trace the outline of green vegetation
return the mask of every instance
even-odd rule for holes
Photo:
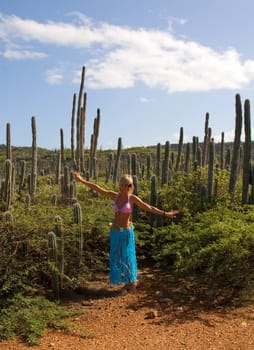
[[[74,311],[67,311],[59,307],[58,303],[47,300],[44,296],[31,297],[25,296],[21,294],[17,294],[12,298],[7,300],[2,307],[0,313],[0,340],[10,339],[18,335],[23,340],[30,345],[39,345],[39,339],[43,336],[44,332],[47,327],[58,329],[69,330],[73,327],[70,321],[68,321],[71,317],[80,315],[80,312]]]
[[[175,219],[162,218],[134,207],[133,216],[137,241],[137,252],[140,265],[148,263],[171,272],[179,278],[179,282],[188,284],[190,293],[209,305],[238,302],[253,298],[254,254],[254,216],[253,212],[254,196],[254,169],[251,156],[252,146],[250,134],[250,110],[249,101],[245,101],[244,112],[245,142],[241,143],[242,112],[240,95],[236,95],[236,124],[234,143],[225,144],[223,133],[221,144],[214,144],[209,126],[209,114],[206,113],[204,142],[200,143],[196,136],[191,143],[183,144],[183,128],[180,129],[179,145],[159,144],[153,147],[122,149],[122,140],[119,136],[117,150],[97,151],[101,110],[97,110],[90,150],[84,150],[84,141],[86,97],[82,104],[84,72],[83,68],[77,111],[78,123],[74,122],[74,111],[72,117],[72,125],[78,125],[77,149],[74,149],[74,126],[71,133],[72,150],[65,150],[63,130],[61,130],[61,150],[48,151],[36,147],[36,118],[32,118],[33,147],[20,148],[10,147],[10,125],[7,125],[7,144],[0,146],[1,177],[0,190],[0,310],[0,327],[1,340],[18,335],[31,344],[36,344],[46,327],[65,327],[61,320],[69,315],[59,307],[64,291],[74,290],[93,276],[93,271],[108,271],[108,256],[109,250],[108,227],[112,217],[112,202],[74,181],[72,170],[78,168],[84,176],[109,189],[117,190],[119,176],[124,173],[133,174],[135,193],[145,201],[165,210],[178,209],[182,213]],[[77,99],[74,95],[73,106]],[[83,336],[90,336],[86,331]],[[48,300],[58,301],[53,303]]]

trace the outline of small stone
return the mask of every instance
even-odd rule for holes
[[[247,322],[245,321],[244,320],[241,324],[242,327],[245,328],[247,327]]]
[[[157,312],[155,311],[150,311],[145,314],[145,319],[153,319],[157,317]]]

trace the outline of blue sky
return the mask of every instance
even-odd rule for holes
[[[86,67],[85,89],[87,96],[85,146],[89,147],[93,124],[97,109],[101,109],[101,124],[98,144],[101,149],[116,148],[118,137],[122,138],[124,147],[153,145],[166,142],[177,143],[180,127],[184,129],[184,142],[190,142],[195,135],[203,141],[205,114],[210,113],[210,126],[215,140],[219,142],[222,131],[227,141],[232,140],[234,133],[235,111],[235,94],[240,93],[242,100],[249,99],[252,107],[254,84],[254,27],[253,22],[254,0],[215,0],[211,1],[197,0],[89,0],[0,0],[0,144],[6,142],[6,123],[11,123],[12,144],[16,146],[30,146],[32,141],[31,126],[31,117],[36,116],[38,146],[52,149],[60,147],[60,129],[64,130],[65,146],[70,147],[71,114],[73,94],[78,94],[82,67]]]

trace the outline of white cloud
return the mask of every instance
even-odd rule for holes
[[[55,69],[48,70],[46,73],[46,81],[51,85],[57,85],[61,83],[63,79],[63,74],[62,70],[58,68],[53,68]]]
[[[173,32],[173,28],[174,24],[184,25],[187,21],[185,18],[181,18],[172,16],[168,16],[167,20],[168,22],[168,31],[169,29],[172,33]]]
[[[149,103],[151,100],[145,97],[141,96],[139,99],[140,102],[143,103]]]
[[[148,86],[163,89],[170,93],[186,91],[205,91],[219,89],[235,89],[247,86],[254,78],[254,60],[244,60],[235,48],[227,48],[223,51],[217,51],[209,47],[196,42],[179,39],[167,30],[153,30],[141,28],[136,29],[118,26],[107,23],[94,22],[83,14],[77,13],[71,22],[49,22],[43,23],[30,19],[25,19],[15,16],[0,15],[0,39],[3,43],[10,42],[17,44],[48,45],[65,47],[69,50],[76,49],[86,50],[90,58],[86,61],[87,73],[87,85],[92,88],[126,88],[133,87],[138,81]],[[58,72],[54,74],[48,74],[49,83],[60,83],[63,75]],[[16,54],[16,59],[32,56],[32,52],[23,50],[23,56]],[[184,24],[185,20],[172,17],[168,20]],[[34,58],[41,58],[42,53],[34,51]],[[7,59],[15,56],[14,53],[4,54]],[[74,81],[81,81],[74,78]]]
[[[34,59],[34,60],[46,58],[47,56],[47,54],[40,52],[25,50],[6,49],[3,53],[2,56],[8,59],[15,60],[21,60]]]

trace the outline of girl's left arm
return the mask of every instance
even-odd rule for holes
[[[131,201],[142,209],[143,209],[154,214],[164,216],[173,218],[174,217],[178,214],[179,214],[179,211],[177,210],[172,210],[168,212],[162,210],[145,202],[135,195],[131,195]]]

